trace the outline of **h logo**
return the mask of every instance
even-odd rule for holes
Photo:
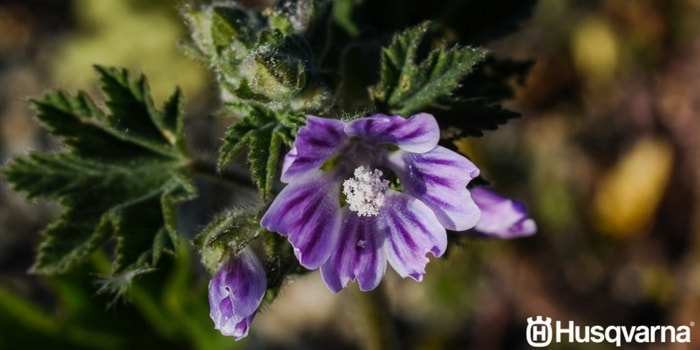
[[[529,345],[533,347],[543,347],[547,346],[551,343],[552,339],[552,328],[551,323],[552,321],[550,317],[542,318],[542,316],[538,316],[534,320],[532,316],[527,319],[528,323],[526,331],[526,338]]]

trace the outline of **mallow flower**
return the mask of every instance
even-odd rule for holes
[[[440,131],[434,116],[422,113],[407,118],[377,114],[348,122],[308,115],[306,125],[299,130],[292,148],[285,158],[280,180],[288,184],[277,196],[261,220],[261,225],[288,238],[301,265],[309,269],[320,269],[323,280],[331,291],[338,292],[351,281],[357,281],[362,291],[374,289],[381,281],[388,262],[399,275],[421,281],[430,253],[437,258],[445,252],[447,244],[446,230],[462,231],[472,228],[480,219],[480,211],[466,187],[469,181],[479,174],[479,169],[463,156],[438,145]]]
[[[214,275],[209,284],[209,293],[210,315],[215,325],[215,329],[219,330],[223,335],[232,336],[236,341],[248,335],[249,326],[254,317],[266,291],[266,274],[261,263],[252,250],[244,248],[238,255],[222,264]]]
[[[514,238],[533,235],[536,231],[536,222],[529,217],[525,206],[523,203],[509,199],[483,187],[475,187],[470,190],[473,199],[481,210],[481,217],[470,233],[477,235],[503,239]]]

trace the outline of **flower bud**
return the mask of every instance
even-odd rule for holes
[[[209,283],[210,316],[214,322],[216,329],[226,336],[232,336],[236,341],[248,335],[249,327],[266,292],[266,274],[260,261],[250,248],[244,248],[239,254],[221,265]]]
[[[296,52],[288,52],[282,48],[267,44],[254,49],[249,56],[244,59],[239,68],[240,75],[246,79],[251,95],[272,101],[288,100],[305,88],[309,72],[308,61]]]
[[[240,56],[241,52],[246,52],[245,47],[252,47],[255,42],[257,33],[262,27],[262,20],[252,12],[231,3],[226,5],[222,4],[197,8],[191,6],[185,7],[182,13],[190,29],[193,42],[201,53],[212,59],[222,56],[231,56],[231,51]]]

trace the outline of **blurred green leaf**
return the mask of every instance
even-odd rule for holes
[[[93,254],[88,262],[63,275],[47,278],[45,285],[54,297],[50,304],[43,300],[39,302],[10,286],[0,286],[0,342],[2,349],[114,349],[142,348],[146,343],[150,349],[233,349],[242,343],[235,343],[215,330],[208,316],[209,309],[206,284],[193,269],[192,254],[187,244],[177,244],[177,255],[165,258],[159,265],[160,273],[147,275],[137,280],[123,297],[130,302],[115,302],[114,296],[95,293],[94,275],[109,272],[110,263],[106,254]]]
[[[443,130],[450,130],[440,135],[444,145],[454,149],[453,141],[463,137],[476,136],[482,136],[485,130],[494,130],[512,119],[520,117],[519,113],[507,109],[502,106],[503,101],[513,97],[512,82],[521,83],[532,65],[530,61],[497,60],[491,55],[474,67],[473,72],[460,81],[460,85],[454,95],[440,98],[424,111],[434,115]]]
[[[333,8],[332,15],[335,22],[341,27],[350,35],[354,37],[359,34],[359,30],[357,26],[353,21],[352,17],[353,11],[353,0],[335,0],[333,3]]]
[[[451,99],[444,101],[440,101],[424,111],[435,115],[443,130],[455,130],[453,134],[447,133],[442,137],[443,141],[453,141],[461,137],[472,136],[482,136],[484,130],[494,130],[507,122],[511,119],[519,117],[520,114],[503,108],[499,103],[483,98],[469,98],[465,99]]]
[[[79,325],[71,322],[67,322],[65,317],[57,317],[42,309],[31,301],[17,294],[10,289],[0,286],[0,327],[11,332],[0,331],[0,344],[9,349],[34,348],[49,346],[54,349],[119,349],[123,344],[117,335],[92,328],[88,330],[84,325]]]

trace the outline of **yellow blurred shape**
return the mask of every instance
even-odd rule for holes
[[[594,221],[600,230],[608,234],[619,237],[628,237],[640,232],[650,221],[658,206],[667,184],[671,171],[673,157],[671,146],[663,140],[649,137],[641,140],[601,179],[597,186],[593,203]]]
[[[96,82],[96,74],[92,68],[94,64],[129,68],[134,76],[142,72],[147,76],[155,101],[162,101],[174,91],[176,85],[181,87],[187,97],[204,88],[207,81],[206,74],[202,66],[183,55],[177,43],[187,37],[182,21],[174,11],[169,12],[162,9],[130,6],[130,2],[122,0],[76,0],[74,5],[80,22],[80,31],[73,34],[61,44],[51,58],[53,78],[64,87],[75,89],[84,89]],[[171,6],[177,6],[174,2]]]
[[[473,163],[478,164],[486,164],[479,149],[475,146],[473,142],[474,138],[463,137],[454,141],[453,143],[457,148],[458,152],[464,155],[470,159]]]
[[[582,21],[574,29],[572,41],[572,53],[575,66],[586,76],[595,80],[605,82],[610,80],[613,76],[617,68],[619,55],[619,49],[618,42],[612,29],[608,23],[598,18],[590,18]]]
[[[647,298],[655,301],[661,305],[666,305],[674,301],[678,291],[676,290],[679,285],[675,280],[674,273],[666,267],[662,265],[656,264],[645,268],[642,274],[642,286]]]

